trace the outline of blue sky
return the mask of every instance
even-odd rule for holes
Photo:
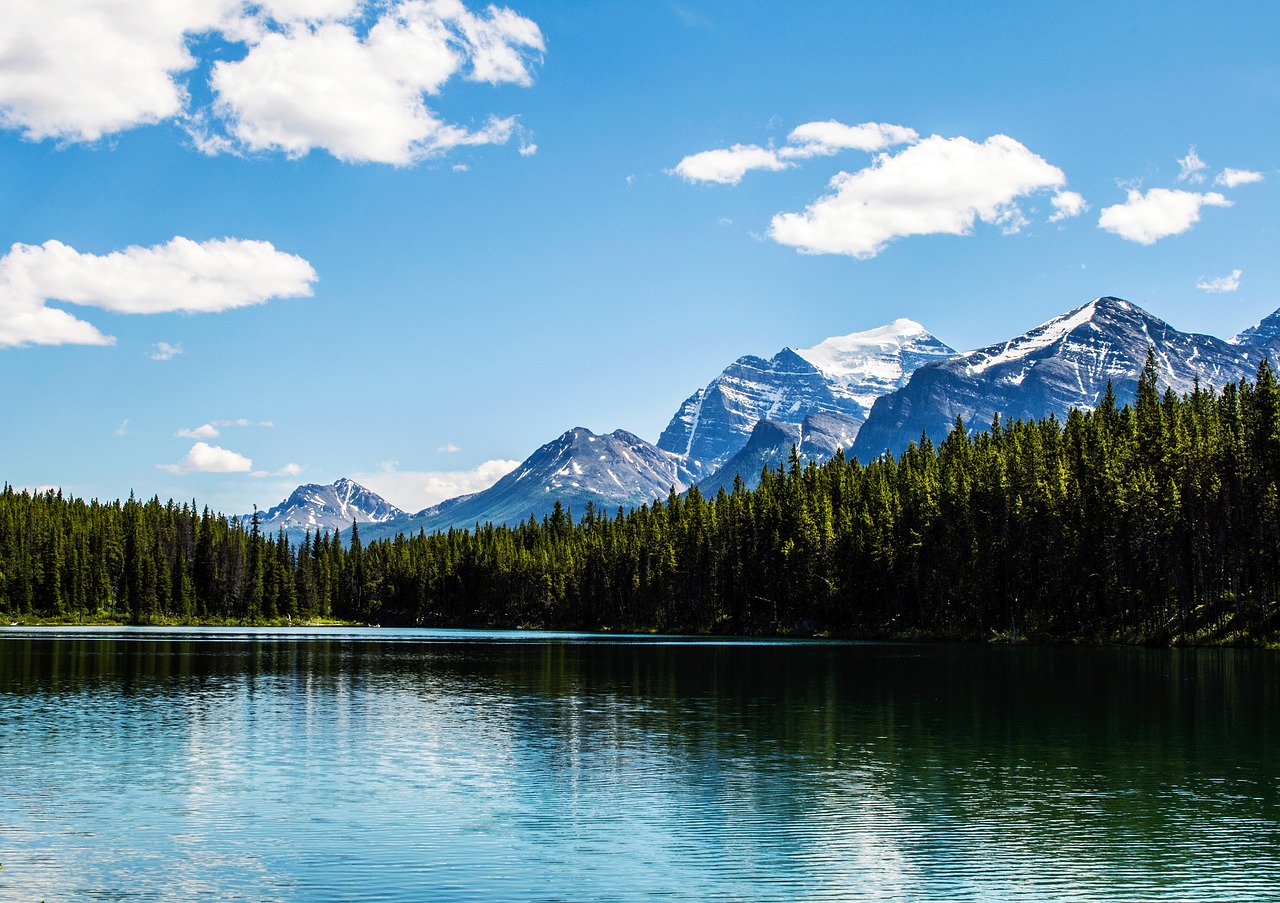
[[[961,350],[1005,339],[1104,293],[1128,298],[1182,329],[1231,336],[1280,306],[1280,11],[1272,4],[1098,4],[519,2],[498,8],[440,0],[272,0],[248,7],[236,0],[0,0],[0,250],[0,380],[9,403],[0,437],[0,476],[18,487],[58,486],[83,497],[190,497],[231,513],[276,503],[296,484],[354,477],[408,510],[491,483],[511,463],[572,426],[630,430],[652,442],[683,399],[737,357],[805,345],[909,316]]]

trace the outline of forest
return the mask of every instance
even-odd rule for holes
[[[325,619],[391,626],[527,627],[581,630],[1066,642],[1273,644],[1280,635],[1280,384],[1265,360],[1253,380],[1179,395],[1159,388],[1154,357],[1149,355],[1133,402],[1120,407],[1111,389],[1095,409],[1041,420],[955,426],[940,443],[923,435],[900,456],[803,464],[794,452],[787,467],[765,471],[758,487],[703,497],[696,488],[630,511],[563,510],[510,527],[489,525],[362,544],[355,523],[344,536],[323,532],[295,541],[186,503],[129,500],[105,503],[5,488],[0,495],[0,617],[22,623],[237,624],[302,623]]]

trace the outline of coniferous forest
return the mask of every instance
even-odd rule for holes
[[[794,452],[789,467],[764,473],[758,488],[704,497],[695,489],[629,512],[557,510],[540,521],[361,544],[355,524],[344,537],[323,533],[297,542],[183,503],[136,500],[106,503],[4,489],[0,497],[0,614],[11,620],[109,621],[139,624],[297,622],[321,619],[400,625],[908,637],[1104,642],[1263,642],[1280,637],[1280,384],[1265,360],[1254,380],[1179,396],[1158,390],[1156,365],[1150,356],[1133,404],[1119,408],[1111,391],[1095,410],[1034,422],[999,422],[972,432],[959,423],[939,445],[924,436],[899,457],[802,465]]]

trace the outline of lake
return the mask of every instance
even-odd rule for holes
[[[1085,649],[816,642],[745,642],[504,632],[321,629],[243,630],[23,629],[0,629],[0,897],[4,901],[139,900],[351,901],[764,900],[1280,900],[1280,654],[1262,650]]]

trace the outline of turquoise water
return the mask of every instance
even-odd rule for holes
[[[332,630],[227,631],[7,630],[0,639],[0,901],[139,900],[355,901],[752,900],[1280,900],[1280,656],[1264,651],[1008,648],[835,643],[741,643],[450,631]]]

